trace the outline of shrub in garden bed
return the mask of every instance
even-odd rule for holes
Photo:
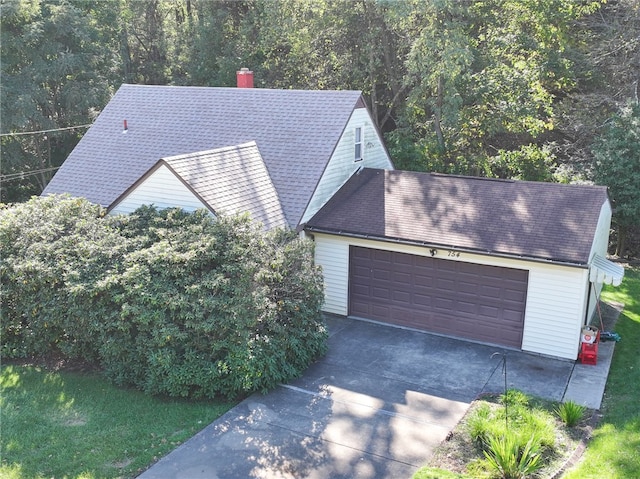
[[[128,216],[106,217],[103,210],[82,200],[61,196],[52,196],[5,208],[0,213],[0,245],[3,298],[2,352],[5,357],[21,357],[55,352],[66,357],[78,357],[98,361],[108,377],[118,384],[135,386],[149,393],[188,397],[238,396],[272,387],[295,376],[326,350],[326,334],[320,311],[323,296],[321,272],[313,263],[313,243],[299,238],[293,232],[278,230],[267,233],[245,216],[211,218],[206,212],[187,213],[176,209],[159,211],[146,206]]]
[[[427,467],[420,469],[413,478],[447,477],[450,472],[461,478],[538,478],[554,476],[560,470],[589,432],[589,426],[583,420],[573,427],[568,427],[558,416],[559,403],[529,396],[519,390],[507,390],[506,395],[488,395],[473,402],[468,412],[447,438],[436,449]]]

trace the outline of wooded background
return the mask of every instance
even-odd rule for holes
[[[38,195],[121,83],[221,86],[235,86],[235,71],[244,66],[254,71],[257,88],[332,89],[361,89],[397,168],[539,181],[592,182],[608,185],[615,210],[615,254],[640,256],[640,108],[637,103],[640,75],[640,0],[353,0],[260,0],[225,2],[206,0],[8,0],[1,5],[1,201],[19,202]]]

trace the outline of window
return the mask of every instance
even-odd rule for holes
[[[356,127],[354,134],[354,161],[361,161],[363,158],[363,144],[362,127]]]

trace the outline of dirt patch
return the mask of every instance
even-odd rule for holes
[[[83,426],[87,423],[86,419],[79,417],[75,418],[73,418],[63,421],[63,425],[71,427]]]
[[[128,458],[124,458],[123,460],[117,461],[107,464],[107,466],[112,468],[119,469],[123,469],[129,466],[133,463],[133,460]]]
[[[102,371],[97,364],[81,359],[72,359],[66,358],[60,355],[52,354],[51,355],[26,358],[11,359],[3,361],[6,364],[11,364],[19,366],[24,366],[39,367],[46,370],[55,372],[62,371],[90,373]]]
[[[620,314],[624,308],[624,304],[612,302],[608,303],[600,301],[599,304],[599,309],[594,316],[590,324],[604,331],[614,331],[615,325]]]

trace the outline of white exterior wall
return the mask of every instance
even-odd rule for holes
[[[110,210],[110,214],[128,214],[134,211],[142,205],[153,205],[160,209],[166,208],[179,207],[189,212],[206,207],[165,165],[161,165],[131,192]]]
[[[612,209],[608,200],[602,206],[591,251],[590,250],[589,261],[593,260],[595,253],[605,258],[607,254],[612,216]],[[586,316],[586,321],[587,325],[591,321],[596,310],[596,303],[602,289],[603,285],[600,283],[591,284],[587,279],[587,287],[590,288],[589,301]]]
[[[333,195],[348,179],[360,167],[387,169],[394,169],[391,161],[375,126],[366,108],[356,108],[353,113],[331,157],[302,218],[301,223],[308,221]],[[361,127],[363,136],[363,160],[354,162],[354,143],[356,127]]]
[[[460,257],[452,258],[446,257],[447,250],[439,249],[436,258],[441,259],[528,270],[529,274],[527,300],[525,314],[522,349],[526,351],[575,360],[578,352],[580,331],[583,323],[587,299],[585,283],[588,279],[588,269],[473,254],[461,252]],[[349,246],[352,245],[425,256],[429,256],[429,248],[315,233],[315,262],[322,267],[325,286],[325,302],[323,308],[326,312],[342,315],[348,315]]]

